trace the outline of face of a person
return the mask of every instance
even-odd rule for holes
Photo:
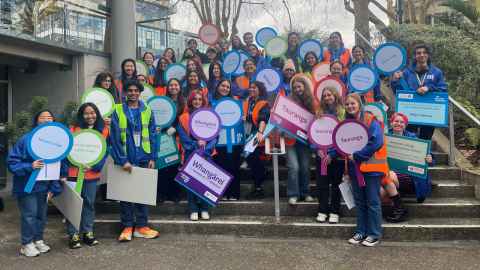
[[[253,34],[249,33],[246,33],[244,36],[244,43],[247,45],[253,44]]]
[[[173,56],[173,51],[169,49],[170,50],[166,50],[164,53],[164,57],[171,60]]]
[[[92,126],[95,124],[97,117],[97,116],[94,109],[90,106],[88,106],[84,109],[83,116],[83,117],[88,126]]]
[[[342,74],[342,66],[338,63],[336,63],[331,66],[331,70],[330,70],[332,75],[336,77],[340,77]]]
[[[257,98],[259,95],[259,89],[255,84],[251,84],[248,90],[249,91],[249,95],[254,98]]]
[[[254,46],[249,46],[248,49],[249,47],[249,52],[252,57],[256,57],[258,54],[258,49]]]
[[[335,48],[339,48],[341,44],[341,40],[340,36],[339,36],[336,34],[330,36],[329,41],[330,46]]]
[[[424,48],[420,48],[415,51],[415,58],[417,63],[422,64],[426,64],[428,61],[429,56],[427,50]]]
[[[193,50],[196,50],[197,49],[197,45],[196,41],[192,40],[194,41],[189,41],[188,43],[188,47]]]
[[[188,77],[188,81],[190,85],[197,85],[199,82],[198,75],[196,73],[192,72],[193,73],[190,73]]]
[[[395,133],[403,133],[406,127],[406,124],[404,120],[401,116],[396,116],[391,123],[392,128]]]
[[[299,96],[303,96],[305,91],[305,87],[303,83],[299,81],[297,81],[293,83],[293,90],[295,94]]]
[[[103,80],[101,82],[101,87],[105,89],[109,89],[110,88],[112,84],[112,80],[110,76],[108,76]]]
[[[360,107],[359,103],[354,99],[350,97],[348,98],[347,98],[345,102],[345,106],[346,112],[352,115],[356,115],[359,111]]]
[[[146,79],[145,76],[141,75],[138,75],[137,78],[138,82],[142,83],[140,84],[145,84],[146,83]]]
[[[39,125],[50,122],[53,122],[53,116],[48,112],[43,112],[38,116],[37,120],[37,124]]]
[[[132,85],[128,87],[127,92],[127,100],[133,102],[139,101],[140,91],[135,85]]]
[[[317,62],[315,56],[313,54],[309,53],[309,55],[308,53],[305,59],[306,63],[311,67],[313,67],[316,63]]]
[[[180,91],[180,85],[177,81],[173,80],[173,82],[172,80],[168,86],[168,91],[170,95],[178,95],[178,94]]]
[[[196,69],[196,65],[194,61],[192,60],[193,61],[188,61],[187,64],[187,69],[190,71],[195,71]]]
[[[144,59],[143,59],[146,65],[151,66],[152,66],[154,61],[154,57],[150,54],[145,54],[144,57]]]
[[[335,102],[335,97],[329,89],[325,89],[322,94],[322,102],[327,105],[333,105]]]
[[[221,75],[221,70],[219,65],[215,65],[213,68],[213,75],[217,78],[219,78]]]
[[[295,72],[293,69],[289,68],[285,69],[284,68],[283,73],[284,77],[288,79],[292,78],[294,76]]]
[[[352,52],[353,57],[357,62],[363,60],[364,56],[364,54],[363,50],[357,47],[358,48],[355,48]]]
[[[217,56],[217,55],[214,51],[210,50],[207,52],[207,56],[209,60],[214,60]]]
[[[167,66],[168,66],[168,62],[164,59],[160,59],[158,63],[160,65],[160,69],[162,70],[166,70]]]
[[[124,68],[125,73],[129,76],[133,76],[135,70],[135,66],[133,62],[129,61],[125,63]]]
[[[218,87],[218,91],[221,96],[228,96],[230,92],[230,83],[227,81],[223,81]]]
[[[251,61],[245,61],[244,64],[244,68],[245,72],[246,72],[250,74],[252,74],[256,72],[256,68],[255,64]]]
[[[240,38],[236,36],[232,38],[232,46],[233,46],[237,47],[240,46],[241,42]]]
[[[288,41],[289,45],[294,47],[298,45],[299,39],[298,35],[294,34],[295,35],[291,35],[288,39]]]
[[[196,109],[197,109],[201,108],[203,103],[203,99],[201,94],[195,94],[195,95],[192,100],[192,107]]]

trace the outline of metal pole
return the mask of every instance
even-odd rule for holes
[[[449,158],[448,163],[449,161],[449,166],[455,166],[455,147],[454,126],[453,109],[453,105],[454,104],[450,103],[449,110]]]
[[[280,221],[280,205],[279,186],[279,174],[278,169],[279,171],[278,164],[278,155],[273,155],[272,159],[273,159],[274,180],[274,194],[275,214],[275,218],[277,223],[281,222]]]

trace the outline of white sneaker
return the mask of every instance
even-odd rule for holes
[[[297,199],[298,201],[297,197],[291,197],[288,201],[289,204],[292,205],[296,205],[297,203]]]
[[[323,223],[326,222],[327,218],[327,215],[323,213],[318,213],[317,218],[316,217],[317,222]]]
[[[201,214],[201,219],[204,220],[209,220],[210,218],[209,213],[206,211],[202,211]]]
[[[190,215],[190,220],[193,221],[198,221],[199,219],[198,212],[192,212]]]
[[[36,248],[35,244],[33,242],[26,245],[23,245],[20,250],[20,253],[25,256],[28,257],[35,257],[39,255],[40,255],[40,251]]]
[[[339,221],[339,215],[337,214],[330,213],[329,216],[328,222],[331,223],[338,223]]]
[[[35,242],[35,245],[37,249],[40,253],[45,253],[49,252],[51,248],[46,244],[45,244],[43,240],[40,240]]]
[[[305,202],[314,202],[315,200],[312,196],[308,195],[305,197]]]

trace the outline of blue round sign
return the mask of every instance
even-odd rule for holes
[[[229,75],[235,72],[240,64],[241,60],[241,56],[239,52],[235,50],[234,50],[227,52],[224,56],[224,58],[222,64],[222,68],[223,72],[227,75]]]
[[[240,57],[240,63],[236,70],[234,71],[232,75],[236,76],[240,76],[244,74],[245,73],[243,65],[246,60],[250,58],[250,56],[246,53],[242,51],[239,51]]]
[[[350,71],[348,77],[348,87],[354,92],[362,94],[367,92],[376,86],[378,79],[378,74],[373,68],[368,65],[357,65],[352,69]]]
[[[28,151],[34,160],[42,160],[46,163],[55,163],[67,157],[73,146],[73,137],[71,132],[62,124],[55,122],[50,122],[38,126],[29,134],[27,146]]]
[[[398,71],[402,70],[405,66],[407,62],[407,55],[406,51],[400,44],[391,42],[393,43],[386,43],[377,48],[374,55],[373,59],[373,63],[377,70],[382,73],[386,75],[390,75]]]
[[[273,92],[277,90],[281,87],[283,81],[283,77],[281,73],[275,69],[271,68],[267,68],[265,69],[259,70],[255,76],[255,80],[264,83],[264,84],[266,88],[267,92]]]
[[[163,128],[170,126],[174,122],[177,113],[176,106],[172,99],[166,96],[155,96],[150,98],[147,102],[152,111],[154,118],[155,125],[158,127]]]
[[[222,127],[232,127],[237,125],[242,119],[242,109],[238,101],[230,97],[224,97],[219,100],[214,106],[214,110],[220,118]]]
[[[298,47],[297,52],[297,54],[303,61],[305,56],[308,52],[314,52],[318,59],[318,62],[321,62],[323,58],[323,47],[319,41],[312,39],[307,39],[309,40],[304,40]]]
[[[263,48],[270,40],[278,35],[276,31],[276,30],[271,27],[264,27],[260,29],[257,32],[255,37],[257,45]]]
[[[165,82],[168,82],[170,79],[175,78],[181,81],[185,76],[186,74],[186,69],[185,65],[176,63],[168,65],[168,66],[164,73],[164,78]]]

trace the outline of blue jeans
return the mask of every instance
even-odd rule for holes
[[[18,205],[21,215],[21,241],[22,245],[25,245],[35,241],[43,240],[43,234],[46,222],[47,216],[47,192],[40,192],[38,193],[32,193],[23,195],[17,198]]]
[[[190,191],[187,191],[188,206],[189,208],[190,213],[204,211],[208,211],[209,206],[206,202],[201,199],[196,195]]]
[[[309,195],[310,169],[311,152],[308,146],[298,142],[293,146],[287,146],[287,163],[288,171],[287,194],[288,197],[304,197]]]
[[[352,167],[352,163],[349,163],[349,173],[351,180],[354,198],[356,206],[357,224],[356,232],[364,236],[370,236],[379,239],[382,234],[382,218],[380,194],[380,190],[381,176],[372,176],[363,174],[366,183],[366,187],[360,187],[356,178],[355,173]]]
[[[83,206],[82,210],[80,227],[80,231],[76,230],[74,226],[67,220],[67,232],[69,236],[80,233],[84,233],[93,232],[94,221],[95,217],[95,210],[94,206],[96,197],[97,187],[97,180],[84,180],[81,196],[83,199]]]
[[[131,227],[135,226],[139,228],[147,226],[148,220],[148,206],[143,204],[134,203],[126,202],[120,202],[120,210],[121,210],[120,214],[121,224],[125,227]]]

